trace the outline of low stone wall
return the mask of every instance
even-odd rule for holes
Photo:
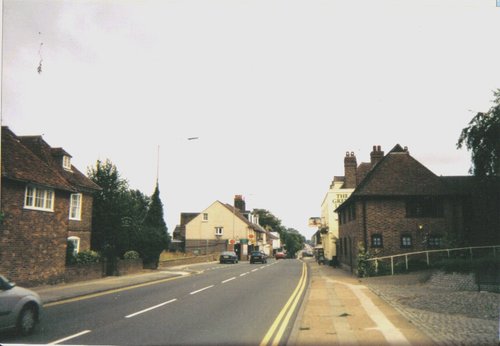
[[[475,280],[475,275],[472,273],[465,274],[459,273],[447,273],[440,271],[435,271],[432,275],[427,283],[431,286],[439,288],[445,288],[456,291],[477,291],[478,287]]]
[[[218,254],[209,254],[211,255],[191,256],[183,257],[171,259],[168,259],[160,261],[159,266],[160,267],[170,267],[174,266],[191,264],[196,263],[200,263],[214,261],[218,260]]]
[[[91,280],[101,278],[105,275],[105,268],[104,263],[96,263],[94,264],[89,264],[81,265],[78,264],[66,266],[64,277],[64,282],[74,282]]]
[[[119,260],[117,264],[117,271],[119,276],[126,275],[141,272],[143,269],[143,264],[142,259],[137,259],[133,260]]]
[[[106,276],[106,265],[105,261],[100,263],[90,264],[77,264],[66,266],[64,277],[64,282],[77,282],[98,279]],[[143,269],[142,259],[135,260],[117,260],[117,274],[120,276],[141,272]]]

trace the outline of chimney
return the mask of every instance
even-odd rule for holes
[[[239,212],[244,212],[246,208],[245,201],[242,195],[235,195],[234,198],[234,207],[239,210],[241,211]]]
[[[356,175],[357,163],[356,158],[354,154],[354,152],[348,153],[350,152],[346,152],[346,155],[344,159],[344,177],[345,175],[344,182],[344,188],[355,188],[356,186]]]
[[[381,150],[381,146],[379,145],[377,146],[373,146],[373,150],[370,154],[371,162],[372,167],[376,165],[384,156],[384,152]]]

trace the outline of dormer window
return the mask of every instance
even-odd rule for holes
[[[67,170],[71,170],[71,158],[72,157],[65,155],[63,157],[63,168]]]

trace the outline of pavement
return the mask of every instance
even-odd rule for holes
[[[341,269],[319,265],[311,259],[305,259],[309,269],[309,286],[288,340],[287,345],[468,345],[499,345],[499,319],[500,295],[493,293],[469,292],[451,292],[445,289],[427,286],[418,275],[404,275],[380,278],[366,278],[360,279]],[[51,305],[86,295],[97,295],[108,290],[125,289],[138,285],[146,285],[197,273],[195,266],[201,264],[193,264],[166,268],[118,277],[108,277],[90,281],[31,288],[40,295],[45,305]]]

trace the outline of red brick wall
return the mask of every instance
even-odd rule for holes
[[[339,258],[340,262],[347,266],[352,265],[356,267],[358,243],[365,244],[365,237],[371,256],[384,256],[416,251],[422,251],[427,248],[423,243],[425,234],[441,236],[445,246],[450,235],[457,232],[457,227],[461,227],[461,222],[457,221],[462,215],[460,208],[445,200],[443,217],[435,218],[428,217],[422,218],[406,218],[406,205],[403,199],[376,199],[356,202],[356,219],[340,225],[339,235],[342,247]],[[382,234],[383,246],[379,248],[371,247],[371,238],[373,234]],[[412,247],[404,249],[401,245],[401,238],[402,234],[412,236]],[[364,222],[366,222],[366,236],[364,232]],[[418,225],[423,225],[423,230],[418,229]],[[347,246],[347,251],[344,249],[350,242],[351,246]],[[363,219],[364,211],[367,215]]]
[[[73,220],[69,220],[68,237],[75,236],[80,238],[80,251],[90,250],[92,219],[92,213],[93,199],[92,195],[86,194],[82,194],[82,213],[80,221]],[[68,210],[68,219],[69,217],[69,208]]]
[[[68,222],[69,193],[55,190],[54,212],[49,212],[24,209],[25,184],[3,179],[2,184],[2,210],[6,216],[0,229],[0,272],[14,281],[20,284],[50,283],[62,280],[65,269],[65,257]]]

